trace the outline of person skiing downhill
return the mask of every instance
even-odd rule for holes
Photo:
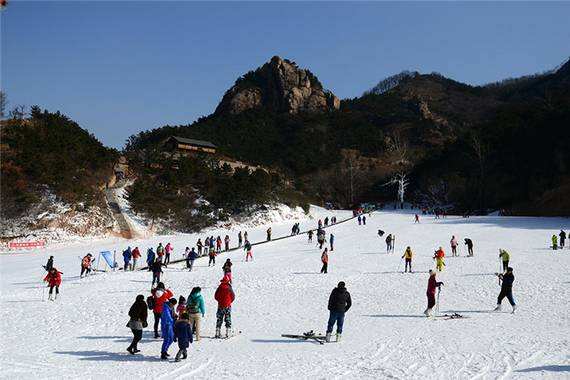
[[[454,235],[453,237],[452,235],[451,241],[450,239],[450,244],[452,252],[452,256],[454,257],[458,256],[457,252],[457,248],[458,244],[457,240]]]
[[[205,314],[205,304],[203,296],[201,294],[201,287],[194,287],[188,297],[187,306],[187,311],[189,314],[189,322],[192,324],[194,333],[197,341],[201,340],[200,336],[200,332],[201,318],[203,318]]]
[[[127,350],[129,353],[134,355],[140,351],[137,346],[142,338],[143,328],[148,327],[147,319],[148,315],[147,306],[144,299],[144,295],[141,294],[137,296],[135,301],[129,310],[128,314],[130,318],[128,325],[127,325],[131,330],[133,334],[133,339]]]
[[[445,266],[444,257],[445,259],[445,254],[442,247],[438,247],[440,248],[434,253],[434,258],[436,262],[436,265],[437,271],[441,272],[442,271],[444,266]]]
[[[81,269],[80,278],[81,278],[90,274],[91,270],[91,266],[92,256],[89,252],[87,255],[83,257],[81,265]]]
[[[322,267],[320,273],[328,273],[328,265],[329,259],[328,254],[328,250],[329,249],[325,248],[321,256]]]
[[[559,234],[559,236],[560,248],[563,249],[565,245],[565,241],[567,236],[565,231],[561,230]]]
[[[216,315],[216,327],[215,338],[221,338],[221,326],[225,321],[226,333],[226,337],[229,337],[232,324],[231,319],[231,306],[235,298],[235,294],[228,280],[225,277],[221,282],[215,293],[214,298],[218,303],[218,307]]]
[[[329,315],[329,319],[327,325],[326,336],[325,338],[326,342],[330,342],[333,328],[335,324],[337,328],[336,333],[336,341],[339,342],[342,336],[345,313],[351,308],[352,302],[350,294],[346,289],[344,281],[342,281],[338,283],[337,287],[333,289],[329,297],[328,305]]]
[[[429,274],[428,285],[426,293],[427,298],[428,302],[426,309],[423,314],[429,317],[432,315],[432,310],[436,303],[435,295],[436,293],[436,289],[440,288],[445,283],[436,281],[436,272],[433,270],[429,270]]]
[[[245,261],[253,260],[252,253],[252,248],[251,243],[247,240],[245,240],[244,249],[246,252],[246,256]]]
[[[412,261],[413,253],[410,246],[408,246],[405,251],[403,256],[401,257],[405,259],[405,272],[408,272],[408,265],[410,273],[412,273]]]
[[[193,343],[192,330],[191,326],[188,320],[189,316],[187,312],[180,313],[180,317],[174,324],[174,336],[177,342],[179,349],[178,353],[176,354],[175,361],[177,362],[181,360],[187,358],[187,350],[190,344]]]
[[[165,302],[163,308],[160,319],[161,325],[161,330],[163,341],[161,352],[161,360],[167,360],[169,356],[168,352],[169,346],[173,343],[174,339],[174,329],[173,331],[174,324],[173,307],[177,304],[177,300],[174,297]]]
[[[56,301],[59,292],[59,287],[62,281],[61,276],[62,273],[57,270],[56,268],[52,267],[48,272],[43,281],[48,283],[49,289],[49,293],[48,300]],[[55,295],[52,299],[52,294],[55,287]]]
[[[496,274],[502,281],[501,290],[497,302],[497,306],[493,311],[501,311],[501,306],[502,301],[506,296],[512,307],[512,314],[514,314],[516,309],[516,305],[512,293],[512,286],[514,281],[513,268],[509,267],[506,269],[506,273],[502,274]]]
[[[502,263],[503,272],[506,272],[507,268],[508,268],[510,259],[510,255],[506,250],[500,249],[499,250],[499,258],[501,259]]]
[[[46,261],[46,265],[43,266],[46,271],[49,272],[53,266],[54,256],[50,256],[47,262]]]
[[[471,239],[469,238],[465,238],[464,240],[468,250],[468,256],[471,257],[473,256],[473,243]]]

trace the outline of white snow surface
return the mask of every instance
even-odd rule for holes
[[[233,260],[233,279],[236,299],[232,309],[234,328],[242,333],[229,340],[204,339],[191,345],[188,359],[179,363],[159,361],[161,340],[153,339],[148,327],[139,346],[141,353],[133,356],[125,351],[131,339],[127,313],[137,294],[149,295],[151,279],[150,272],[100,273],[79,280],[80,256],[109,249],[117,251],[117,260],[127,244],[145,249],[160,242],[173,244],[175,258],[181,257],[184,247],[193,245],[199,235],[156,236],[145,240],[106,239],[78,245],[0,256],[1,292],[1,324],[0,379],[114,378],[121,379],[247,378],[252,379],[334,378],[349,379],[439,379],[570,378],[569,271],[570,249],[554,252],[548,249],[550,236],[569,224],[568,219],[484,216],[465,219],[452,216],[439,220],[424,216],[419,224],[413,224],[413,213],[374,212],[363,227],[352,220],[326,230],[336,236],[335,250],[330,255],[329,274],[319,274],[321,251],[303,235],[254,247],[254,261],[245,263],[243,250],[221,254],[215,267],[208,267],[206,259],[199,259],[193,272],[184,271],[181,264],[168,266],[162,281],[178,295],[187,296],[193,286],[202,286],[207,309],[202,335],[212,336],[214,332],[216,304],[213,295],[222,274],[221,265],[227,256]],[[322,345],[280,337],[282,333],[297,334],[311,329],[324,334],[328,316],[327,303],[330,292],[340,280],[345,281],[354,303],[346,315],[342,342]],[[437,279],[444,282],[440,300],[440,313],[457,312],[469,318],[455,320],[427,319],[422,314],[426,304],[427,271],[433,267],[432,253],[441,245],[446,250],[446,266]],[[506,299],[503,303],[503,312],[492,312],[499,290],[497,279],[499,247],[509,250],[515,275],[514,296],[519,307],[514,316]],[[60,297],[56,302],[42,301],[42,266],[50,255],[55,255],[55,266],[64,273]],[[475,242],[475,257],[467,259],[465,246],[460,245],[461,258],[450,257],[449,242],[452,234],[461,241],[468,236]],[[403,274],[402,254],[408,244],[414,249],[414,274]],[[377,236],[377,229],[396,234],[396,253],[386,255],[384,239]],[[274,237],[290,234],[291,221],[271,225]],[[267,224],[248,230],[252,241],[264,240]],[[307,218],[301,221],[301,230],[315,226],[316,220]],[[339,220],[352,216],[350,212],[335,211]],[[316,218],[334,213],[320,209]],[[175,342],[170,349],[172,358],[178,349]],[[227,230],[210,231],[223,237]],[[229,234],[235,241],[236,231]]]

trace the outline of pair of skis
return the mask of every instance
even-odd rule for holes
[[[311,331],[306,332],[301,335],[287,334],[283,334],[280,336],[287,338],[298,339],[308,341],[308,340],[312,340],[317,342],[323,346],[326,340],[326,336],[316,334],[313,330],[309,330]]]

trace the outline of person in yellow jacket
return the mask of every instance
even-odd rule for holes
[[[445,266],[444,260],[445,254],[442,247],[438,247],[440,248],[435,252],[434,257],[434,258],[436,261],[436,267],[439,272],[441,272],[442,271],[444,266]]]
[[[557,250],[558,248],[558,239],[557,235],[553,234],[551,239],[552,241],[552,248],[553,250]]]
[[[499,258],[501,258],[503,266],[503,271],[506,272],[508,267],[509,267],[510,255],[506,250],[500,249],[499,250]]]
[[[412,248],[408,246],[406,249],[402,258],[405,258],[405,272],[408,272],[408,265],[410,273],[412,273],[412,261],[413,253],[411,249]]]

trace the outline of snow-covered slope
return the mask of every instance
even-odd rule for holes
[[[193,286],[202,286],[208,312],[203,323],[204,335],[213,335],[216,309],[213,295],[222,273],[219,263],[229,256],[234,263],[233,274],[236,299],[233,308],[233,322],[240,335],[227,341],[203,340],[191,346],[188,360],[180,363],[160,362],[159,357],[161,341],[152,339],[150,330],[145,331],[140,354],[131,357],[125,350],[131,338],[130,330],[126,328],[128,310],[137,294],[149,294],[151,277],[148,272],[110,273],[79,279],[79,255],[106,249],[122,249],[117,240],[100,241],[89,246],[61,248],[41,252],[0,256],[2,341],[0,378],[181,378],[398,378],[437,379],[490,378],[568,378],[570,371],[569,276],[570,250],[553,252],[548,249],[549,237],[563,227],[568,229],[568,220],[551,218],[475,217],[468,219],[450,217],[444,220],[422,219],[421,224],[413,224],[413,215],[376,212],[363,227],[352,221],[330,228],[336,237],[335,251],[330,254],[329,274],[320,275],[320,251],[303,235],[254,247],[254,262],[245,263],[242,251],[222,255],[213,269],[204,260],[198,261],[196,270],[190,273],[174,266],[167,269],[163,279],[176,295],[187,295]],[[447,257],[445,271],[438,279],[445,282],[440,299],[441,313],[458,312],[469,318],[458,320],[427,319],[422,316],[426,301],[427,270],[433,267],[432,253],[440,244],[448,251],[451,234],[461,239],[469,237],[475,241],[475,257],[467,259],[462,245],[459,258]],[[328,315],[327,302],[331,290],[342,279],[353,297],[353,307],[347,314],[342,342],[324,345],[281,338],[282,333],[299,333],[312,329],[324,333]],[[509,304],[504,300],[504,313],[492,313],[499,289],[496,277],[499,247],[510,250],[515,274],[514,295],[519,307],[517,314],[511,316]],[[41,266],[49,255],[55,255],[56,266],[64,273],[60,299],[56,302],[41,302],[40,278],[44,275]],[[177,257],[197,240],[197,235],[177,235],[136,241],[141,249],[172,241]],[[402,274],[401,254],[408,244],[415,250],[414,274]],[[397,235],[395,254],[386,254],[384,241],[375,234],[379,228]],[[291,221],[272,226],[274,237],[290,233]],[[267,225],[248,231],[254,241],[263,240]],[[300,224],[302,230],[315,225],[315,221],[307,219]],[[339,220],[349,216],[350,212],[335,212]],[[176,353],[176,343],[170,351]]]

